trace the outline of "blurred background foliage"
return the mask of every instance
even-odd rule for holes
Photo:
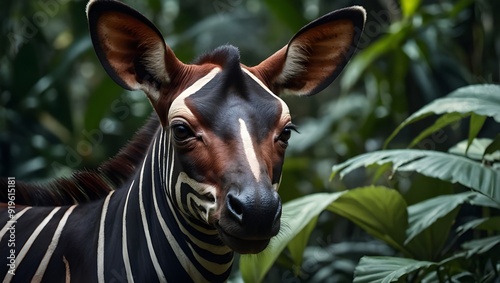
[[[320,94],[311,98],[285,97],[301,134],[294,136],[290,142],[280,193],[284,202],[315,192],[333,191],[369,184],[369,179],[361,172],[349,176],[342,182],[329,180],[332,165],[362,153],[381,149],[384,141],[403,120],[424,105],[462,86],[479,83],[498,83],[500,79],[500,20],[495,19],[500,12],[500,2],[496,0],[393,1],[317,0],[212,0],[206,1],[182,0],[127,0],[126,3],[140,11],[157,25],[179,58],[185,62],[220,45],[228,43],[239,47],[243,63],[253,66],[282,47],[302,25],[330,11],[352,5],[363,5],[367,11],[367,22],[358,53],[335,83]],[[0,47],[0,176],[15,176],[20,180],[40,181],[59,176],[69,176],[74,169],[93,168],[116,153],[143,123],[152,110],[143,93],[124,91],[108,78],[94,54],[88,33],[85,12],[87,1],[65,0],[22,0],[0,2],[0,25],[2,37]],[[372,238],[350,222],[336,215],[324,213],[321,217],[305,252],[303,267],[292,267],[286,257],[281,257],[266,278],[270,282],[348,282],[361,255],[390,255],[395,252],[385,244]],[[421,176],[410,175],[383,179],[399,188],[408,204],[450,191],[452,185]],[[446,149],[463,139],[466,129],[459,123],[421,141],[416,147],[422,149]],[[403,147],[435,120],[431,117],[423,122],[407,127],[391,142],[390,147]],[[492,138],[499,132],[498,125],[487,122],[479,136]],[[414,188],[431,187],[435,190],[418,190]]]

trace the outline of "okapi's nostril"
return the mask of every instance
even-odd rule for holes
[[[231,216],[232,217],[241,224],[242,224],[243,220],[243,205],[238,198],[234,196],[230,193],[227,197],[227,208]]]

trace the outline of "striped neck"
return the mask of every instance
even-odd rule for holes
[[[189,215],[179,207],[178,198],[171,195],[172,190],[178,182],[179,176],[183,174],[176,162],[174,149],[168,137],[169,131],[159,128],[142,163],[138,169],[128,189],[121,192],[123,196],[121,203],[122,208],[122,232],[123,237],[122,246],[125,269],[128,278],[135,277],[140,268],[152,269],[148,274],[155,274],[162,281],[172,272],[179,275],[180,279],[188,279],[198,282],[221,282],[226,280],[230,273],[233,259],[233,252],[220,240],[217,230],[209,224]],[[189,188],[183,187],[184,192]]]

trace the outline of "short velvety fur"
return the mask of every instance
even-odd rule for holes
[[[6,282],[111,282],[116,281],[143,282],[224,282],[229,278],[234,253],[253,254],[263,251],[281,228],[282,203],[278,193],[285,152],[293,125],[288,107],[279,94],[313,95],[333,81],[352,54],[363,26],[365,11],[359,6],[330,13],[307,25],[282,49],[254,68],[241,64],[238,50],[231,46],[223,46],[203,56],[194,65],[180,62],[154,25],[137,11],[118,1],[104,0],[91,0],[87,7],[91,37],[96,53],[108,74],[122,87],[145,92],[155,111],[150,121],[118,155],[94,171],[79,171],[69,178],[56,180],[45,185],[29,185],[18,183],[15,216],[1,204],[0,222],[6,223],[0,232],[0,254],[8,254],[9,237],[3,237],[14,220],[16,228],[16,246],[23,247],[16,258],[16,278],[5,263],[0,268]],[[6,200],[4,179],[0,201]],[[39,205],[25,208],[22,204]]]

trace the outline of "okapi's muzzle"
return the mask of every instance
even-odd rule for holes
[[[231,248],[235,251],[242,254],[253,253],[257,253],[266,248],[271,238],[279,233],[282,206],[280,197],[272,186],[263,186],[258,183],[257,187],[247,186],[240,188],[234,187],[229,189],[222,207],[219,220],[216,226],[223,241]]]

